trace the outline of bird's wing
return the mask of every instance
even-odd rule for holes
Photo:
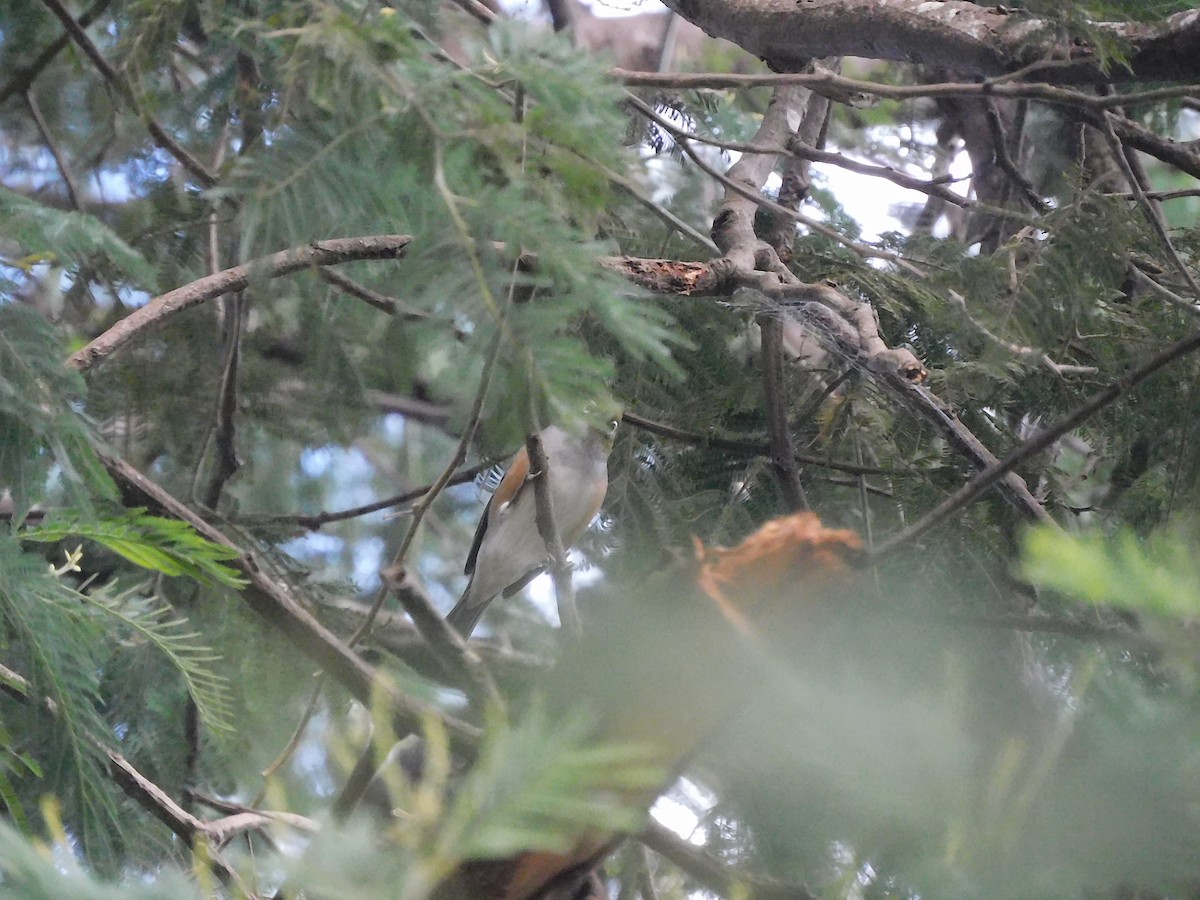
[[[479,551],[485,535],[492,520],[505,508],[514,501],[527,480],[529,469],[529,461],[527,452],[523,446],[514,458],[513,462],[495,489],[479,521],[468,555],[464,569],[464,574],[473,575]]]

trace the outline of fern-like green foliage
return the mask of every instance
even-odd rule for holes
[[[596,62],[578,54],[560,37],[537,36],[509,22],[488,30],[488,45],[468,48],[488,81],[430,60],[400,15],[352,17],[316,0],[306,21],[283,33],[276,22],[250,24],[285,58],[298,89],[285,95],[304,114],[274,140],[269,151],[238,165],[232,189],[241,195],[246,222],[243,238],[246,255],[327,236],[330,220],[346,231],[401,230],[417,236],[403,260],[404,302],[446,321],[453,316],[467,340],[457,342],[447,326],[423,342],[424,372],[438,394],[467,409],[478,388],[484,354],[498,328],[502,338],[487,417],[501,426],[486,436],[493,443],[509,444],[523,426],[532,400],[552,420],[577,414],[587,403],[603,400],[614,377],[613,356],[584,339],[585,328],[600,330],[616,351],[678,374],[670,352],[680,342],[664,307],[630,295],[630,287],[602,269],[597,259],[618,249],[597,239],[615,194],[603,171],[623,171],[628,163],[619,146],[626,124],[619,111],[620,93]],[[355,365],[362,371],[394,357],[395,343],[367,339],[371,355]],[[362,327],[347,321],[347,338],[362,343]],[[496,92],[490,83],[512,83],[515,92]]]
[[[0,891],[7,900],[61,900],[68,897],[72,900],[188,900],[201,897],[200,891],[179,872],[167,870],[158,873],[152,882],[136,878],[118,883],[105,883],[77,863],[72,856],[68,837],[63,833],[53,847],[45,842],[28,840],[6,823],[0,823],[0,877],[3,887]]]
[[[479,757],[440,824],[438,843],[445,853],[452,850],[462,859],[496,859],[530,849],[566,852],[583,833],[630,831],[639,827],[644,817],[646,795],[665,781],[668,772],[650,748],[638,745],[597,743],[584,717],[554,722],[536,702],[515,726],[493,725]]]
[[[1195,538],[1177,531],[1164,531],[1142,538],[1127,529],[1111,535],[1098,532],[1070,536],[1055,529],[1037,528],[1026,533],[1021,575],[1032,583],[1058,591],[1083,601],[1190,622],[1200,617],[1200,569],[1196,566]]]
[[[105,761],[95,741],[109,731],[98,710],[98,687],[103,630],[98,616],[35,555],[23,553],[15,539],[0,535],[0,618],[6,638],[6,660],[30,685],[22,702],[6,701],[4,715],[13,735],[22,734],[22,744],[40,732],[38,764],[45,774],[34,794],[56,792],[67,802],[73,826],[101,860],[112,850],[118,817],[112,786],[105,776]],[[30,797],[28,785],[22,796]]]
[[[74,536],[94,541],[142,568],[173,577],[184,576],[207,586],[241,587],[246,583],[226,562],[239,556],[237,550],[208,541],[186,522],[149,515],[142,509],[132,509],[112,517],[92,520],[68,511],[59,512],[42,524],[26,528],[19,533],[22,540],[44,543],[54,543]]]
[[[14,520],[20,522],[33,502],[43,493],[52,467],[56,467],[62,482],[77,506],[89,510],[94,496],[115,496],[115,489],[91,447],[87,421],[77,408],[85,389],[81,377],[62,363],[66,355],[50,324],[33,309],[17,304],[4,304],[0,306],[0,485],[7,485],[13,496]]]
[[[28,259],[57,262],[65,266],[76,267],[104,260],[136,287],[153,291],[157,280],[154,269],[140,253],[131,247],[102,221],[86,213],[61,211],[27,198],[7,188],[0,186],[0,234],[16,243]]]
[[[229,681],[219,670],[224,658],[202,640],[203,636],[189,622],[158,598],[143,596],[139,587],[119,591],[114,589],[96,590],[77,595],[82,602],[89,603],[112,618],[122,629],[156,647],[180,674],[204,724],[216,732],[230,732],[233,728],[232,702]]]
[[[411,785],[394,765],[383,770],[393,808],[402,811],[389,835],[395,847],[382,855],[365,835],[362,822],[323,834],[300,861],[290,865],[297,883],[317,895],[332,894],[357,900],[385,896],[421,900],[465,862],[503,859],[525,851],[567,852],[584,836],[626,833],[642,827],[647,799],[667,778],[667,771],[649,748],[627,744],[598,743],[586,721],[579,717],[555,719],[536,701],[515,724],[494,715],[477,760],[460,785],[449,791],[450,760],[446,737],[435,718],[426,722],[423,779]],[[379,734],[388,733],[385,718],[378,719]],[[380,740],[378,745],[385,753],[392,741]]]

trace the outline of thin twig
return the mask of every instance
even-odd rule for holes
[[[73,177],[67,165],[65,158],[51,135],[49,128],[41,112],[31,86],[24,92],[24,99],[43,141],[48,147],[63,180],[71,206],[76,210],[81,210],[80,196]]]
[[[687,237],[697,245],[713,253],[717,253],[718,249],[711,239],[661,205],[644,196],[638,186],[628,178],[597,163],[591,163],[611,182],[620,188],[672,228]]]
[[[296,514],[253,517],[253,521],[259,521],[274,524],[290,524],[314,530],[330,523],[359,517],[417,500],[429,493],[434,485],[430,484],[363,505],[333,512],[325,512],[309,515]],[[455,473],[446,483],[446,487],[468,483],[495,464],[493,460],[487,460]]]
[[[1167,224],[1158,206],[1147,197],[1146,189],[1128,149],[1115,132],[1110,114],[1104,113],[1102,119],[1102,131],[1111,150],[1126,178],[1148,223],[1177,270],[1188,285],[1195,297],[1200,301],[1200,286],[1181,257],[1170,237]]]
[[[1194,317],[1200,316],[1200,306],[1167,288],[1144,272],[1135,263],[1130,266],[1131,275],[1137,284],[1151,290],[1170,303]]]
[[[685,90],[706,89],[728,89],[801,85],[838,101],[849,95],[863,94],[898,100],[932,97],[970,96],[976,95],[1033,99],[1052,104],[1097,109],[1185,97],[1200,97],[1200,88],[1193,84],[1170,86],[1108,97],[1092,95],[1043,83],[1017,83],[1005,81],[1005,76],[982,82],[953,82],[913,85],[896,85],[853,79],[825,70],[819,72],[746,74],[726,73],[674,73],[664,74],[626,70],[614,67],[609,72],[628,87],[648,87]]]
[[[408,529],[387,568],[394,570],[402,566],[412,545],[424,517],[436,499],[448,484],[464,461],[469,447],[477,430],[501,343],[502,331],[497,329],[488,348],[479,382],[465,428],[452,456],[438,477],[429,488],[413,505]],[[377,592],[367,616],[347,642],[352,648],[369,634],[375,620],[389,592],[389,585],[385,580]]]
[[[627,411],[622,414],[622,422],[645,431],[695,446],[724,450],[749,456],[770,457],[771,449],[768,442],[730,439],[684,430]],[[826,459],[818,456],[795,452],[794,457],[797,462],[855,474],[890,474],[894,470],[878,467],[857,465],[853,463]]]
[[[375,308],[394,316],[404,321],[428,320],[433,317],[427,312],[411,308],[398,299],[390,297],[363,285],[333,270],[322,268],[316,270],[319,277],[349,295],[362,300]]]
[[[990,131],[995,159],[1000,168],[1008,175],[1010,182],[1019,188],[1023,199],[1035,212],[1045,213],[1048,207],[1013,160],[1008,148],[1008,139],[994,97],[988,95],[984,100],[985,117]]]
[[[227,482],[242,466],[236,450],[236,428],[235,415],[237,407],[238,376],[240,365],[244,310],[244,294],[239,292],[226,299],[228,335],[225,361],[218,393],[213,434],[215,453],[212,472],[202,501],[209,509],[216,510]]]
[[[750,142],[722,140],[711,136],[690,133],[680,129],[676,141],[687,139],[725,150],[743,153],[774,153],[812,162],[832,165],[855,173],[886,180],[905,188],[920,192],[963,208],[970,209],[980,206],[974,199],[957,194],[945,186],[954,179],[948,177],[926,179],[904,173],[890,166],[881,166],[859,161],[838,152],[820,149],[794,139],[783,149],[769,147]]]

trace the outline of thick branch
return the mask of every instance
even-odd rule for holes
[[[1055,25],[997,4],[986,6],[960,0],[752,0],[665,0],[667,6],[715,37],[729,39],[781,72],[796,71],[814,57],[849,56],[913,63],[990,76],[1044,60],[1050,71],[1042,73],[1062,82],[1095,83],[1117,80],[1185,80],[1200,75],[1200,12],[1183,11],[1155,23],[1104,23],[1098,27],[1131,46],[1129,68],[1114,65],[1108,73],[1102,72],[1098,53],[1091,47],[1058,43]]]
[[[242,290],[255,281],[264,281],[314,266],[335,265],[356,260],[400,258],[412,238],[405,235],[379,235],[366,237],[336,239],[316,242],[308,246],[287,250],[202,278],[155,298],[111,327],[69,358],[67,363],[77,370],[86,371],[121,348],[146,328],[155,325],[195,305],[235,291]]]

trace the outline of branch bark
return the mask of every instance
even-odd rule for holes
[[[814,57],[849,56],[922,64],[989,76],[1031,65],[1040,76],[1066,83],[1098,83],[1119,80],[1185,80],[1200,75],[1200,11],[1183,11],[1154,23],[1111,22],[1098,25],[1107,35],[1130,45],[1129,67],[1116,66],[1102,72],[1099,53],[1091,46],[1060,43],[1056,38],[1060,31],[1053,23],[998,4],[986,6],[960,0],[665,0],[666,5],[711,35],[733,41],[780,72],[796,71]]]
[[[257,281],[265,281],[311,267],[333,265],[358,260],[401,258],[412,237],[404,235],[377,235],[364,237],[335,239],[316,242],[308,246],[290,249],[197,280],[155,298],[111,327],[68,358],[68,365],[80,371],[86,371],[107,358],[149,327],[158,324],[197,304],[240,290]]]
[[[238,556],[230,563],[249,582],[238,595],[258,615],[275,628],[362,703],[369,705],[381,696],[391,714],[396,732],[403,733],[420,730],[424,716],[432,715],[441,718],[455,748],[469,756],[480,734],[476,728],[441,714],[432,707],[404,695],[389,682],[378,677],[376,672],[344,643],[322,625],[292,597],[286,588],[265,575],[256,559],[162,488],[124,461],[100,451],[100,459],[118,484],[128,505],[148,507],[189,524],[207,540],[238,551]]]

